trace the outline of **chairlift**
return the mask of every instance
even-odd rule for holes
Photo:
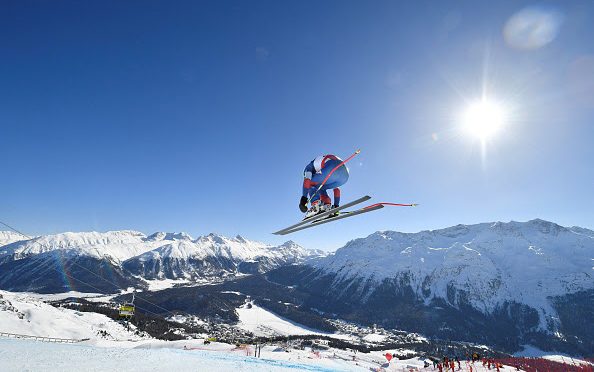
[[[128,318],[128,319],[134,316],[135,312],[134,298],[134,294],[133,292],[133,297],[131,302],[127,302],[120,306],[119,309],[119,316],[123,318]]]

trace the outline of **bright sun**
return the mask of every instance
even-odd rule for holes
[[[473,103],[469,105],[464,114],[463,121],[465,129],[471,134],[479,138],[483,141],[491,137],[504,125],[505,119],[505,113],[502,107],[498,103],[482,100]]]

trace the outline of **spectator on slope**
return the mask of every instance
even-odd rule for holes
[[[438,363],[437,366],[439,370],[439,372],[443,372],[443,368],[441,363]]]
[[[458,369],[461,370],[461,364],[459,359],[458,356],[455,356],[455,360],[458,365]]]

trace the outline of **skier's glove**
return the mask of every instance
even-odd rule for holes
[[[299,207],[300,211],[304,213],[307,212],[307,203],[308,201],[307,197],[303,196],[302,196],[299,203]]]

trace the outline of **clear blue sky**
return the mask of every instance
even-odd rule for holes
[[[380,230],[418,231],[464,223],[541,218],[567,225],[594,227],[594,2],[588,1],[541,3],[514,1],[303,1],[3,1],[0,10],[0,219],[31,234],[96,230],[185,231],[195,236],[215,232],[275,243],[286,240],[269,233],[299,220],[298,203],[304,165],[322,152],[346,157],[359,147],[363,153],[350,164],[351,178],[343,188],[344,202],[368,193],[376,201],[419,202],[421,207],[387,209],[291,236],[294,241],[311,248],[336,249],[348,240]],[[503,28],[513,14],[535,3],[563,20],[543,46],[523,50],[505,40]],[[478,139],[461,132],[457,114],[484,92],[507,105],[506,125],[482,147]]]

